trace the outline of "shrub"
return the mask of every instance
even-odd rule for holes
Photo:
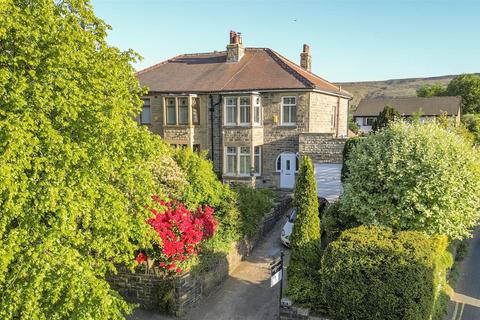
[[[240,226],[242,235],[245,235],[251,237],[255,234],[263,217],[273,208],[273,202],[275,198],[275,194],[272,190],[266,189],[255,189],[243,184],[239,184],[234,188],[238,195],[238,206],[240,213]]]
[[[343,151],[342,152],[342,162],[341,177],[341,181],[343,182],[348,174],[349,170],[347,165],[346,162],[349,157],[349,155],[355,146],[362,138],[363,137],[353,137],[346,140]]]
[[[323,229],[325,234],[326,235],[322,234],[322,238],[327,242],[325,245],[338,238],[343,231],[357,226],[359,225],[358,221],[353,216],[341,211],[341,198],[339,200],[330,204],[326,209],[323,216],[322,223]]]
[[[193,151],[189,148],[173,150],[174,158],[176,162],[184,174],[188,184],[180,200],[190,209],[195,209],[199,206],[207,205],[215,209],[218,222],[218,232],[209,240],[204,245],[206,252],[211,252],[219,250],[228,251],[234,241],[238,239],[241,234],[240,215],[237,204],[237,194],[227,185],[222,183],[218,178],[213,169],[213,164],[206,157],[204,152],[200,154]]]
[[[293,300],[302,305],[310,307],[314,307],[318,296],[318,287],[319,281],[318,272],[320,260],[320,222],[318,210],[317,188],[314,173],[313,164],[310,158],[303,156],[295,188],[293,204],[297,209],[297,215],[294,224],[291,240],[292,253],[290,262],[288,268],[288,289],[287,293]]]
[[[340,237],[329,245],[322,260],[321,272],[322,278],[322,291],[325,297],[329,313],[337,319],[420,320],[428,319],[435,312],[437,300],[441,299],[439,284],[445,285],[445,270],[452,262],[451,256],[447,251],[447,237],[430,237],[417,232],[407,231],[395,233],[391,229],[361,226],[344,232]]]
[[[388,127],[389,124],[400,118],[400,114],[397,110],[390,106],[385,106],[384,108],[379,114],[372,127],[373,132],[375,132],[381,129]]]
[[[350,171],[344,183],[344,194],[341,203],[341,210],[354,216],[361,224],[386,226],[396,230],[413,230],[431,234],[446,234],[452,239],[460,239],[469,236],[471,228],[477,225],[480,215],[480,164],[478,152],[474,150],[460,137],[432,123],[422,125],[418,124],[409,124],[398,122],[379,132],[360,140],[350,154],[346,163]]]
[[[197,208],[196,212],[192,212],[185,208],[183,204],[175,201],[171,202],[165,202],[155,195],[151,197],[156,203],[148,210],[154,215],[146,221],[155,231],[158,236],[154,247],[148,251],[148,256],[143,252],[138,254],[136,260],[139,264],[144,262],[149,257],[162,268],[168,271],[182,272],[182,270],[189,267],[191,263],[191,258],[198,253],[199,247],[201,242],[212,237],[216,231],[217,221],[214,215],[214,210],[208,206]]]

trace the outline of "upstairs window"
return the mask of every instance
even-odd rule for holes
[[[256,124],[261,124],[261,112],[260,97],[254,97],[253,109],[254,113],[254,119],[253,123]]]
[[[237,99],[233,97],[227,97],[225,100],[225,124],[230,125],[235,125],[237,121]]]
[[[189,123],[188,106],[188,98],[178,98],[179,107],[178,108],[179,124],[187,124]]]
[[[372,117],[366,117],[368,118],[364,118],[363,125],[366,126],[373,126],[374,122],[375,122],[376,118]]]
[[[239,98],[240,106],[240,123],[241,125],[250,124],[250,97],[241,97]]]
[[[192,101],[192,120],[193,124],[200,124],[200,98],[193,98]]]
[[[281,121],[282,125],[294,125],[296,124],[297,116],[297,102],[296,97],[282,97],[281,116]]]
[[[140,123],[143,124],[150,124],[151,122],[151,114],[150,99],[144,99],[143,102],[142,110],[140,114]]]
[[[166,119],[167,119],[166,123],[169,125],[175,125],[177,124],[176,107],[176,98],[167,98],[166,101]]]

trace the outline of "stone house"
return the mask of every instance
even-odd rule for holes
[[[387,106],[391,106],[399,112],[404,118],[412,117],[416,112],[420,117],[420,122],[431,121],[443,114],[453,119],[456,123],[460,123],[461,109],[461,97],[451,96],[443,96],[438,97],[418,97],[396,98],[386,98],[362,99],[359,104],[353,115],[354,120],[359,127],[361,132],[366,133],[372,131],[372,126],[380,112]]]
[[[340,163],[344,139],[347,135],[347,123],[350,94],[339,87],[311,73],[311,57],[308,45],[304,45],[299,66],[270,48],[248,48],[243,45],[241,34],[232,31],[226,51],[179,55],[138,72],[137,77],[142,85],[149,88],[148,94],[143,97],[144,105],[138,121],[173,145],[207,151],[216,171],[228,182],[250,182],[258,187],[293,188],[300,155],[305,154],[312,156],[316,162],[331,163]]]

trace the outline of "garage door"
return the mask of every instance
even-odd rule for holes
[[[340,180],[342,164],[314,164],[315,170],[315,176],[317,184],[317,192],[318,196],[326,198],[330,202],[335,201],[342,194],[343,190],[342,185]]]

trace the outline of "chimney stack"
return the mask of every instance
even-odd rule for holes
[[[235,63],[239,61],[240,61],[244,54],[245,49],[242,42],[242,36],[240,32],[230,31],[230,41],[228,45],[227,46],[227,62],[231,63]]]
[[[300,55],[300,66],[304,69],[310,72],[311,72],[311,61],[312,59],[310,53],[310,47],[306,44],[304,44],[303,47],[303,51]]]

